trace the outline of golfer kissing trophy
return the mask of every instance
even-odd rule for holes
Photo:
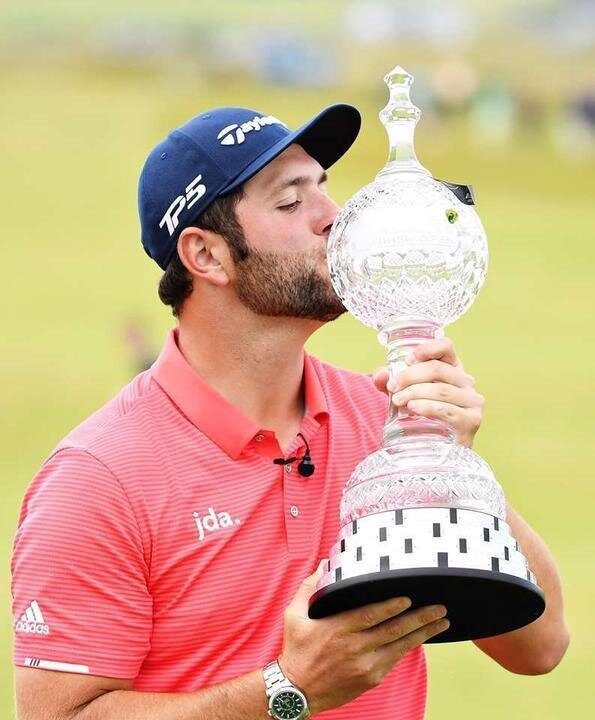
[[[381,449],[366,457],[355,469],[344,490],[340,513],[340,534],[310,602],[309,617],[318,618],[395,596],[410,596],[414,607],[437,603],[445,605],[451,626],[429,642],[459,641],[495,635],[524,626],[538,618],[545,608],[544,596],[505,520],[505,497],[488,464],[470,449],[456,443],[453,431],[445,422],[415,415],[390,403]],[[445,326],[462,316],[475,299],[485,279],[488,256],[486,235],[476,211],[471,187],[438,181],[417,161],[412,140],[421,112],[409,99],[413,77],[398,66],[385,77],[391,97],[379,116],[389,135],[390,151],[387,163],[372,182],[356,193],[339,213],[329,236],[328,261],[333,286],[348,310],[361,321],[379,331],[379,340],[387,347],[390,378],[407,367],[405,359],[419,343],[443,336]]]

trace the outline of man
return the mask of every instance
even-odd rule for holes
[[[351,145],[359,131],[360,115],[350,106],[336,104],[293,133],[275,118],[242,108],[222,108],[197,116],[173,132],[150,153],[138,186],[143,248],[165,271],[158,291],[180,321],[155,364],[63,440],[44,464],[25,496],[12,561],[19,720],[171,720],[260,720],[268,715],[296,720],[325,711],[330,719],[377,718],[419,720],[425,714],[426,674],[422,643],[448,628],[447,607],[409,608],[409,598],[396,598],[321,620],[309,620],[306,610],[318,576],[316,569],[337,536],[339,495],[355,464],[377,447],[385,414],[386,372],[379,372],[374,379],[331,367],[303,353],[304,342],[317,328],[345,312],[332,288],[325,262],[326,241],[338,208],[326,193],[326,171]],[[399,402],[426,416],[448,419],[459,442],[470,447],[481,420],[482,399],[447,338],[422,344],[399,379]],[[547,596],[547,612],[529,627],[475,644],[513,673],[546,673],[559,662],[567,646],[559,577],[545,545],[511,508],[507,518]],[[316,470],[308,478],[299,462],[308,454]],[[270,698],[280,686],[288,691],[269,709]]]

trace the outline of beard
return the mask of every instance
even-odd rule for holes
[[[328,274],[322,275],[311,253],[301,252],[278,254],[273,252],[250,250],[247,255],[236,263],[236,276],[235,283],[238,296],[242,303],[256,314],[277,317],[286,317],[301,318],[325,322],[334,320],[347,311],[345,307],[333,288]]]

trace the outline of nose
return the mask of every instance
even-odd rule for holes
[[[315,225],[314,229],[316,234],[324,237],[328,237],[333,223],[338,214],[340,208],[334,200],[324,193],[321,192],[315,220]]]

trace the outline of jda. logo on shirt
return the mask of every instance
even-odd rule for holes
[[[240,518],[233,519],[228,512],[215,512],[214,507],[209,507],[207,513],[201,516],[197,511],[193,512],[194,522],[198,531],[199,540],[203,541],[206,533],[211,533],[241,524]]]

